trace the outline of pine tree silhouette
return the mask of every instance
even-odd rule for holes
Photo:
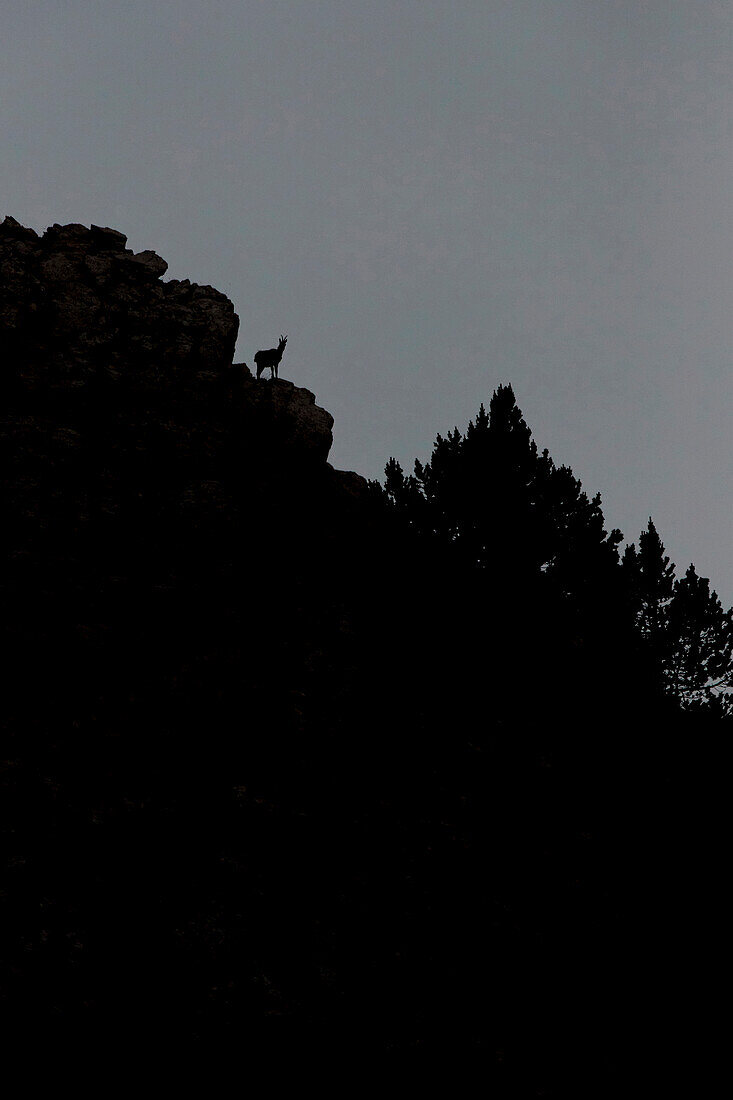
[[[654,675],[676,703],[688,707],[706,706],[721,714],[728,713],[731,707],[729,696],[733,683],[733,650],[730,611],[725,612],[716,593],[710,590],[709,580],[698,576],[692,563],[683,578],[675,580],[675,568],[650,516],[647,529],[640,534],[638,551],[633,543],[626,547],[622,564],[627,593],[638,632],[654,669]]]

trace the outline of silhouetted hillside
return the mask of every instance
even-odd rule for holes
[[[283,380],[256,382],[245,365],[231,363],[238,322],[231,303],[211,287],[161,279],[167,265],[152,252],[132,253],[116,230],[56,225],[41,237],[8,218],[0,226],[2,377],[2,623],[6,648],[4,805],[9,853],[5,1005],[18,1035],[74,1034],[100,1043],[171,1037],[224,1044],[238,1052],[340,1049],[366,1058],[397,1048],[454,1055],[480,1051],[489,1080],[521,1095],[566,1095],[578,1080],[590,1097],[638,1064],[645,1076],[696,1028],[686,1004],[699,993],[685,936],[702,936],[685,895],[712,904],[700,883],[718,850],[699,847],[715,801],[700,794],[726,725],[711,711],[687,713],[678,705],[639,626],[639,573],[618,558],[619,532],[606,532],[598,498],[589,501],[571,472],[538,453],[509,386],[500,388],[463,437],[452,432],[410,479],[391,462],[385,489],[327,464],[333,420],[308,391]]]

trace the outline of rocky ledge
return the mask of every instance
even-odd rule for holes
[[[317,405],[313,393],[284,380],[256,382],[246,365],[231,363],[240,321],[230,300],[214,288],[184,280],[162,280],[168,264],[152,250],[132,252],[123,233],[109,227],[53,224],[42,236],[8,216],[0,225],[0,334],[3,346],[0,384],[4,397],[5,429],[19,442],[34,449],[33,434],[60,433],[80,446],[84,432],[82,421],[92,417],[114,435],[134,436],[136,448],[146,450],[152,434],[176,444],[182,458],[197,459],[210,477],[214,466],[250,451],[260,477],[275,466],[325,464],[332,442],[333,417]],[[355,474],[346,479],[353,492]]]

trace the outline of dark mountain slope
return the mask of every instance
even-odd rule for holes
[[[7,653],[3,706],[5,835],[10,856],[5,904],[9,948],[4,970],[4,1002],[17,1034],[40,1043],[57,1033],[103,1042],[175,1039],[223,1043],[241,1053],[348,1050],[365,1057],[396,1048],[481,1054],[492,1082],[525,1095],[567,1095],[575,1077],[591,1096],[639,1059],[649,1067],[671,1050],[691,983],[684,952],[671,977],[666,962],[691,909],[664,925],[679,884],[692,883],[690,836],[674,813],[700,768],[685,756],[691,733],[714,746],[720,729],[712,720],[694,725],[662,698],[636,646],[618,592],[606,590],[616,564],[605,542],[588,570],[584,546],[599,540],[600,511],[583,505],[562,537],[571,548],[545,588],[537,582],[534,550],[494,528],[489,569],[455,555],[450,531],[436,540],[403,524],[373,485],[328,465],[332,420],[309,392],[283,380],[256,383],[245,366],[231,363],[238,321],[230,301],[210,287],[161,279],[166,263],[149,251],[134,255],[116,230],[56,225],[41,237],[7,218],[0,228],[2,627]],[[526,509],[520,462],[507,476],[488,470],[511,523]],[[562,487],[546,491],[553,517],[576,490],[562,471]],[[467,545],[487,545],[480,506]],[[471,491],[481,503],[484,484],[474,469]]]

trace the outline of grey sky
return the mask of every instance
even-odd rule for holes
[[[55,222],[94,222],[123,230],[134,249],[155,248],[170,264],[168,276],[210,283],[230,296],[242,320],[237,358],[251,363],[254,352],[289,334],[281,375],[311,389],[336,418],[333,464],[379,478],[390,454],[411,469],[413,457],[428,458],[435,433],[463,427],[500,382],[511,382],[539,446],[572,468],[590,494],[601,491],[607,522],[632,540],[652,514],[680,574],[692,560],[729,605],[733,600],[733,445],[729,428],[733,403],[733,221],[731,217],[733,9],[725,0],[46,0],[2,0],[0,48],[0,211],[40,230]]]

